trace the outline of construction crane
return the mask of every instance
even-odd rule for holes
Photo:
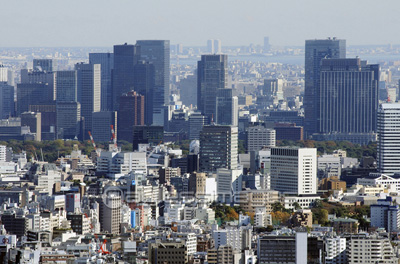
[[[111,254],[111,252],[107,251],[106,246],[107,241],[108,240],[104,239],[102,244],[101,244],[100,248],[98,252],[100,253],[107,254]]]
[[[91,142],[93,146],[95,151],[96,151],[97,157],[101,156],[100,155],[99,151],[97,150],[96,145],[92,136],[91,132],[89,130],[88,132],[90,139]]]

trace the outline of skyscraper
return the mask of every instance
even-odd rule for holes
[[[77,84],[77,72],[74,70],[70,71],[57,71],[56,74],[56,100],[59,102],[77,102],[78,97]]]
[[[48,85],[48,88],[46,88],[48,91],[49,95],[45,96],[51,101],[56,100],[56,82],[55,84],[56,76],[56,72],[48,72],[35,70],[21,69],[21,84],[43,84]],[[44,100],[43,98],[42,101]]]
[[[377,128],[378,140],[377,155],[378,171],[385,174],[390,175],[400,172],[400,103],[385,103],[380,105],[378,109],[377,120]]]
[[[133,137],[133,126],[143,126],[145,123],[145,97],[139,94],[134,91],[131,91],[121,96],[120,101],[120,107],[118,113],[118,129],[119,139],[127,141],[132,143]]]
[[[375,141],[376,123],[376,114],[378,107],[378,93],[379,71],[379,65],[368,65],[366,61],[362,61],[358,58],[353,59],[324,59],[321,61],[320,74],[320,90],[319,88],[320,102],[318,124],[317,130],[323,138],[327,140],[334,140],[335,138],[330,138],[334,133],[334,137],[339,137],[343,140],[353,141],[353,143],[366,144],[370,141]],[[357,138],[352,137],[356,134]]]
[[[55,71],[56,69],[55,70],[56,67],[53,68],[53,63],[55,67],[56,62],[54,64],[52,59],[33,59],[33,67],[34,71],[38,71],[51,72]]]
[[[30,105],[52,101],[52,98],[48,98],[51,96],[50,88],[51,89],[49,85],[45,83],[22,83],[17,85],[17,113],[18,117],[21,113],[28,111]]]
[[[205,172],[211,172],[215,171],[220,168],[233,169],[237,169],[238,149],[238,128],[231,126],[204,126],[200,134],[200,171]]]
[[[57,102],[56,109],[57,128],[57,132],[61,138],[68,139],[74,139],[75,137],[79,137],[81,133],[80,129],[81,113],[81,106],[79,102]]]
[[[93,112],[92,117],[92,124],[91,131],[94,141],[99,142],[110,142],[112,138],[111,125],[113,125],[114,130],[114,134],[117,139],[121,139],[119,137],[119,132],[117,126],[118,126],[117,121],[117,112],[113,111],[101,111],[97,112]]]
[[[14,86],[14,76],[12,71],[7,67],[4,67],[6,66],[0,64],[0,82],[7,82],[8,85],[10,85]]]
[[[228,125],[237,126],[238,124],[238,98],[235,96],[233,96],[233,90],[231,89],[218,89],[217,92],[217,105],[216,110],[217,108],[215,119],[217,124],[222,125]]]
[[[37,103],[29,105],[29,112],[33,112],[40,113],[41,115],[41,134],[42,132],[41,139],[44,140],[55,140],[56,138],[56,124],[57,126],[56,117],[56,105],[55,101],[51,101],[53,102],[41,103]]]
[[[114,111],[118,110],[119,106],[119,100],[121,95],[130,91],[134,89],[134,66],[137,62],[140,56],[140,48],[136,45],[129,45],[126,43],[123,45],[114,45],[114,58],[113,81],[113,94],[112,98],[113,100],[113,109]]]
[[[193,112],[195,113],[191,113],[189,117],[189,139],[192,140],[199,139],[200,137],[200,133],[206,123],[206,119],[205,116],[198,112]]]
[[[305,128],[307,137],[318,131],[318,121],[320,109],[320,92],[319,94],[320,68],[321,60],[325,58],[346,58],[346,41],[333,38],[329,38],[325,40],[307,40],[305,46],[305,90],[304,99],[305,121]]]
[[[198,109],[207,117],[209,122],[211,121],[212,117],[216,115],[216,106],[217,90],[221,88],[227,88],[228,81],[227,80],[228,76],[227,61],[228,63],[227,55],[202,55],[201,59],[198,63],[198,83],[197,87],[198,97]]]
[[[154,82],[154,90],[152,94],[157,95],[153,97],[153,109],[160,109],[164,106],[169,104],[169,92],[170,58],[170,40],[138,40],[136,44],[140,47],[140,59],[144,61],[148,62],[154,65],[154,73],[155,77]]]
[[[317,148],[271,148],[271,189],[286,193],[299,195],[303,194],[308,195],[316,194],[317,190]]]
[[[14,87],[10,85],[9,85],[5,82],[0,82],[0,119],[3,119],[8,118],[14,115]]]
[[[211,54],[214,54],[215,52],[214,44],[214,40],[213,39],[209,39],[207,42],[207,52]]]
[[[263,95],[268,97],[268,99],[272,100],[276,98],[278,100],[282,100],[284,99],[283,94],[283,80],[281,79],[265,79],[264,81],[264,85],[262,89]]]
[[[154,65],[151,63],[143,61],[139,61],[134,67],[134,90],[139,94],[143,96],[145,101],[144,106],[144,112],[145,124],[149,125],[153,124],[153,109],[154,105],[153,96],[154,90],[155,74]],[[161,96],[158,94],[154,94],[155,97]]]
[[[269,37],[264,37],[264,41],[263,45],[264,43],[263,48],[263,52],[265,53],[269,52],[271,47],[269,41]]]
[[[92,127],[92,113],[101,111],[101,64],[87,64],[81,63],[75,65],[75,69],[77,73],[78,101],[80,102],[81,106],[81,116],[84,117],[85,123],[85,130],[84,132],[86,136],[88,132]]]
[[[21,126],[29,126],[30,130],[31,133],[35,133],[35,140],[37,141],[41,141],[41,113],[27,112],[21,114]]]
[[[211,54],[220,54],[222,52],[221,41],[222,40],[216,39],[209,39],[207,42],[207,52]]]
[[[101,64],[101,110],[105,111],[112,110],[112,73],[114,65],[114,53],[89,53],[89,64]]]

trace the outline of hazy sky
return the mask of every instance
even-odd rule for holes
[[[304,39],[324,38],[330,36],[346,39],[348,45],[369,44],[400,44],[400,35],[398,31],[400,24],[400,0],[275,0],[113,0],[1,0],[0,46],[5,47],[18,46],[22,47],[35,46],[110,46],[123,42],[133,43],[138,39],[170,39],[172,44],[181,43],[185,45],[205,45],[207,40],[211,38],[221,39],[223,45],[236,45],[261,44],[264,36],[269,36],[272,45],[304,45]]]

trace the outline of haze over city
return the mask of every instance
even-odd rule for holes
[[[262,44],[262,36],[269,36],[273,45],[284,46],[292,45],[301,46],[306,39],[324,38],[328,36],[336,36],[347,40],[348,45],[400,44],[400,35],[395,33],[396,25],[400,24],[400,17],[398,13],[400,2],[395,0],[380,1],[368,0],[340,0],[332,1],[310,0],[287,0],[283,1],[259,0],[244,1],[240,0],[169,0],[165,1],[153,0],[140,1],[136,0],[74,0],[64,1],[42,0],[21,0],[15,1],[7,0],[2,2],[2,21],[8,25],[0,28],[0,47],[21,47],[40,46],[44,47],[89,46],[110,46],[116,43],[133,42],[137,39],[170,39],[172,44],[180,43],[191,46],[201,46],[209,38],[221,39],[223,45]]]

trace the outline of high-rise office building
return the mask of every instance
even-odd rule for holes
[[[101,110],[108,111],[112,110],[112,73],[114,65],[114,53],[89,53],[89,64],[101,64]]]
[[[140,57],[140,48],[136,45],[129,45],[126,43],[122,45],[114,45],[114,57],[113,80],[112,94],[113,110],[117,111],[119,107],[119,100],[121,95],[130,91],[134,89],[134,66],[138,61]]]
[[[132,143],[133,137],[133,126],[141,126],[145,125],[145,97],[139,94],[134,91],[131,91],[121,96],[120,101],[120,107],[118,113],[118,130],[119,140],[124,140]]]
[[[58,135],[62,138],[67,139],[72,139],[80,137],[81,131],[80,132],[81,124],[80,125],[81,117],[81,106],[79,102],[57,102],[56,108],[57,130]]]
[[[133,136],[132,134],[133,142],[133,148],[134,150],[138,150],[138,144],[147,144],[156,145],[160,144],[163,140],[164,134],[164,127],[162,126],[134,126],[133,129]]]
[[[122,203],[121,201],[121,197],[113,193],[106,196],[101,203],[100,210],[99,215],[100,213],[100,221],[101,229],[110,233],[116,234],[120,234],[121,214],[121,207]]]
[[[207,42],[207,52],[211,54],[220,54],[222,52],[221,41],[222,40],[216,39],[209,39]]]
[[[278,100],[282,100],[284,99],[283,94],[283,80],[281,79],[265,79],[264,81],[264,85],[262,88],[263,95],[268,97],[268,99],[272,100],[276,98]]]
[[[258,125],[260,126],[253,126],[248,128],[247,133],[247,148],[249,152],[252,151],[258,151],[262,149],[264,147],[275,147],[276,143],[276,135],[275,130],[266,128],[263,126]]]
[[[388,175],[392,175],[400,172],[400,150],[398,146],[400,146],[400,103],[384,103],[379,106],[377,116],[377,132],[378,136],[377,157],[378,171]]]
[[[119,131],[117,127],[117,112],[113,111],[101,111],[97,112],[93,112],[92,115],[92,122],[91,133],[95,142],[108,142],[112,141],[112,136],[111,125],[113,126],[116,139],[120,139],[119,136]]]
[[[271,47],[269,40],[269,37],[264,37],[263,50],[264,53],[266,53],[270,51]]]
[[[218,168],[217,171],[217,192],[218,198],[217,198],[219,202],[224,203],[230,204],[234,202],[234,195],[242,190],[242,169],[234,169]]]
[[[74,70],[70,71],[57,71],[56,74],[56,98],[57,102],[77,102],[78,98],[77,81],[77,72]]]
[[[0,82],[0,118],[3,119],[8,118],[14,115],[14,86],[9,85],[5,82]]]
[[[170,58],[170,40],[138,40],[136,44],[140,47],[140,59],[144,61],[148,62],[154,65],[154,90],[152,94],[154,94],[152,102],[153,102],[153,109],[160,109],[164,106],[169,104],[169,92]]]
[[[33,70],[36,71],[48,72],[52,72],[56,70],[56,61],[54,61],[51,59],[33,59]]]
[[[222,125],[228,125],[237,126],[238,124],[238,100],[237,96],[233,96],[233,90],[231,89],[218,89],[217,92],[217,96],[216,101],[217,99],[216,112],[216,116],[214,117],[217,124]]]
[[[271,148],[271,189],[290,194],[301,195],[311,195],[316,194],[317,190],[317,150],[314,148]]]
[[[21,84],[44,84],[49,85],[47,89],[49,94],[48,93],[47,97],[50,101],[55,100],[56,100],[56,82],[55,84],[56,76],[56,72],[49,72],[33,70],[23,69],[21,71]]]
[[[17,85],[17,115],[19,116],[21,113],[29,111],[29,105],[31,105],[46,102],[51,102],[50,96],[51,92],[50,91],[51,87],[45,83],[22,83]]]
[[[44,140],[52,140],[56,139],[56,127],[57,123],[56,118],[56,105],[55,101],[54,101],[50,103],[46,103],[38,104],[38,103],[29,105],[29,112],[33,112],[40,113],[41,115],[41,134],[42,132],[41,139]]]
[[[0,82],[8,82],[8,75],[9,69],[3,65],[0,65]]]
[[[35,133],[35,140],[37,141],[41,141],[41,113],[27,112],[21,114],[21,126],[27,126],[30,128],[30,132],[33,133]]]
[[[8,85],[15,86],[14,77],[13,71],[12,71],[7,67],[3,65],[0,64],[0,82],[6,82]]]
[[[200,133],[206,123],[206,120],[205,116],[198,112],[193,112],[195,113],[190,114],[189,119],[189,139],[192,140],[199,139],[200,137]]]
[[[154,64],[144,61],[139,61],[134,67],[134,90],[139,94],[144,96],[145,103],[144,104],[144,112],[145,124],[149,125],[153,124],[153,111],[154,103],[153,98],[159,96],[159,94],[154,94],[154,89],[155,75]]]
[[[200,134],[200,171],[205,172],[210,172],[215,171],[220,168],[233,169],[237,169],[238,149],[238,128],[231,126],[204,126]]]
[[[376,123],[376,115],[378,107],[378,93],[379,71],[379,65],[368,65],[366,61],[362,61],[358,58],[354,59],[324,59],[321,61],[320,74],[320,90],[319,88],[320,102],[318,124],[318,132],[329,141],[330,134],[340,135],[344,140],[348,134],[349,136],[348,140],[361,144],[368,144],[368,142],[375,139]],[[353,134],[357,134],[358,139],[353,138]]]
[[[92,114],[101,110],[101,64],[88,64],[80,63],[75,65],[75,69],[77,73],[78,102],[81,104],[81,116],[84,117],[85,123],[85,131],[81,131],[87,135],[88,131],[92,129]]]
[[[318,131],[318,123],[320,108],[320,91],[319,87],[320,79],[320,68],[321,60],[325,58],[346,58],[346,41],[333,38],[329,38],[324,40],[307,40],[305,46],[305,90],[304,99],[305,121],[305,128],[307,137]]]
[[[202,55],[201,59],[198,63],[198,82],[197,86],[198,100],[198,109],[208,118],[208,122],[211,122],[211,119],[216,117],[216,106],[217,90],[223,88],[227,88],[228,82],[227,80],[228,76],[227,62],[228,63],[227,55]]]
[[[207,52],[211,54],[214,54],[215,52],[214,44],[214,40],[213,39],[209,39],[207,42]]]

